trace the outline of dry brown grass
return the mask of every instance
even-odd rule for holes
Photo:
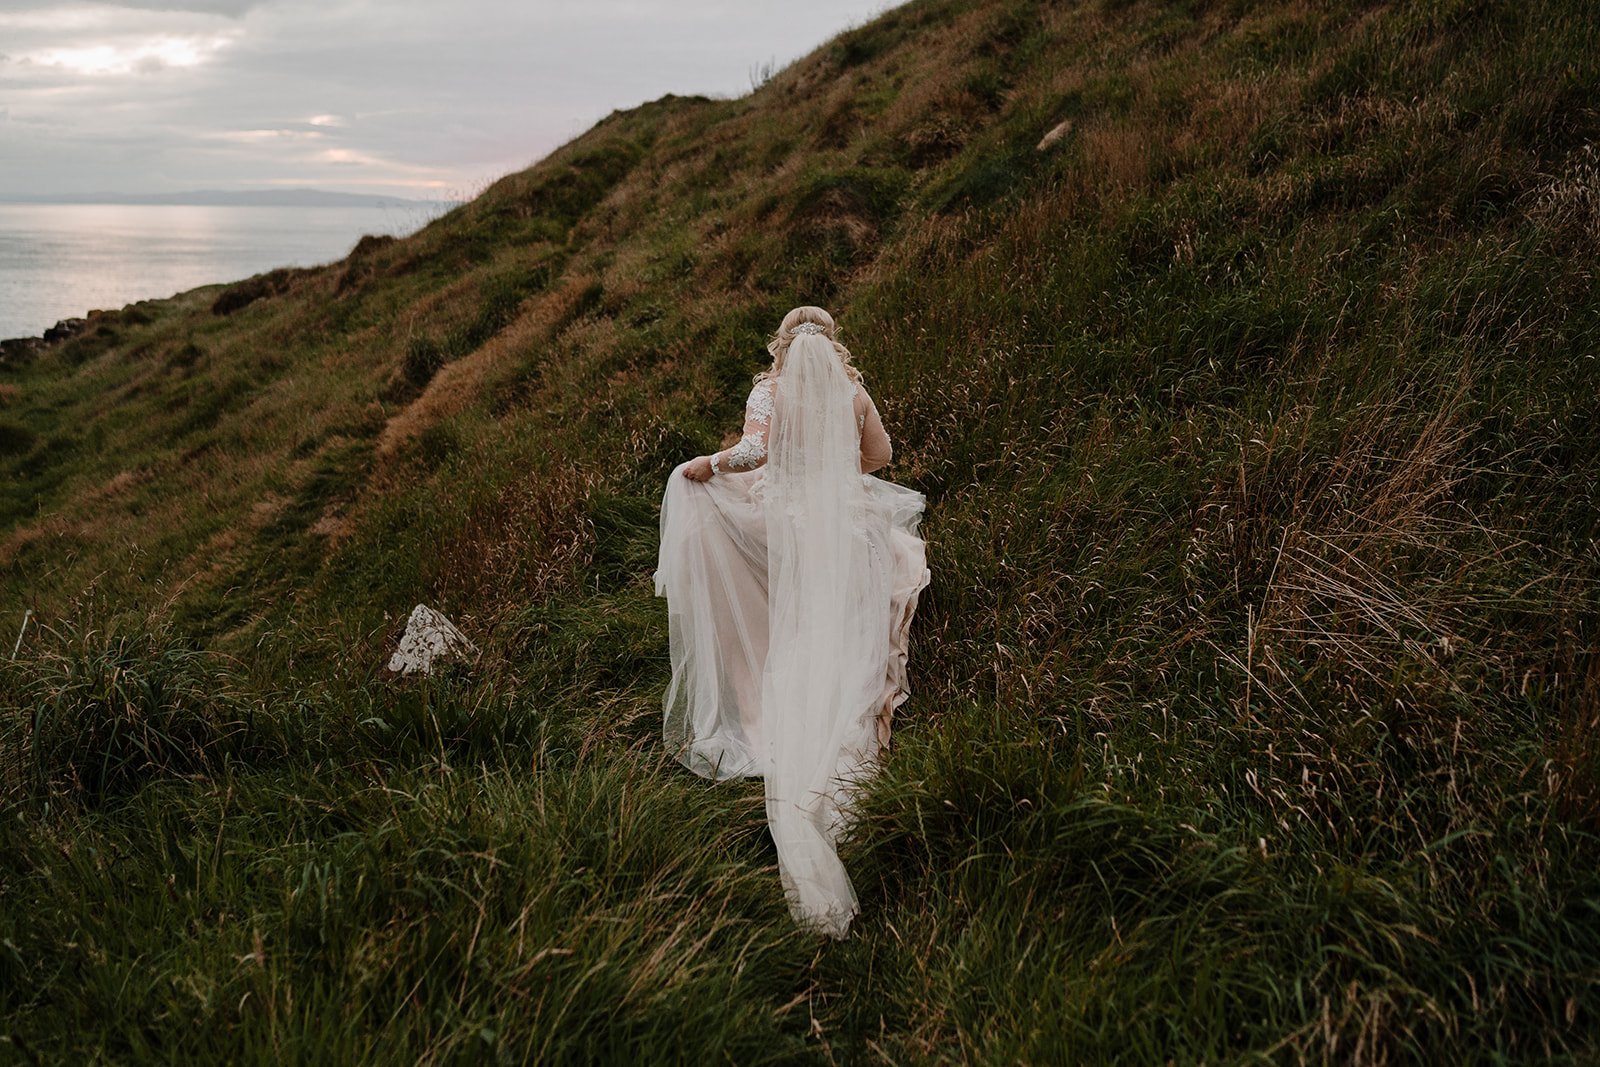
[[[1600,147],[1588,143],[1572,152],[1559,171],[1546,177],[1530,195],[1530,216],[1553,236],[1566,239],[1575,250],[1590,251],[1600,248]]]
[[[490,621],[513,614],[563,591],[571,591],[575,576],[593,549],[585,504],[599,479],[595,475],[558,458],[545,468],[508,483],[492,495],[468,506],[456,535],[436,547],[438,555],[436,570],[440,584],[473,608],[475,618]]]
[[[251,505],[249,513],[249,523],[259,529],[267,525],[277,518],[283,511],[289,502],[289,498],[280,494],[272,493],[256,501]]]
[[[1100,202],[1108,207],[1125,200],[1147,188],[1151,173],[1151,148],[1160,142],[1151,136],[1151,130],[1122,124],[1114,125],[1099,124],[1084,128],[1080,135],[1086,167],[1091,184],[1101,191]]]
[[[69,539],[80,538],[84,532],[83,527],[60,515],[52,515],[34,523],[20,526],[10,531],[0,545],[0,566],[10,566],[23,551],[36,549],[47,554],[52,547],[60,548]]]
[[[148,481],[151,476],[149,470],[122,470],[101,484],[85,491],[82,497],[86,502],[96,502],[113,501],[127,496],[132,490]]]
[[[596,279],[591,275],[579,274],[566,278],[561,287],[529,301],[523,313],[505,329],[470,354],[446,364],[434,376],[419,397],[387,420],[377,442],[378,456],[390,459],[405,442],[415,439],[428,428],[462,411],[482,396],[484,385],[509,361],[551,342],[554,327],[570,314]]]
[[[352,535],[355,527],[349,515],[342,509],[331,509],[322,515],[318,519],[309,529],[310,534],[324,539],[329,550],[336,548]]]

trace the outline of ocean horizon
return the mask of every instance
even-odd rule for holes
[[[40,335],[54,323],[98,309],[115,309],[140,300],[165,298],[204,285],[236,281],[278,267],[306,267],[337,261],[365,234],[404,236],[419,229],[448,206],[416,202],[388,207],[137,204],[0,203],[0,339]]]

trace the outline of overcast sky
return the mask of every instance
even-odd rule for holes
[[[499,175],[527,165],[613,110],[673,93],[735,96],[750,91],[752,69],[771,61],[779,67],[894,4],[883,0],[561,0],[122,0],[106,3],[0,0],[0,194],[142,192],[296,186],[423,197],[465,198]]]

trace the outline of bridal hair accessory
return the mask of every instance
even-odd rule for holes
[[[819,334],[825,332],[825,327],[817,323],[811,322],[803,322],[793,327],[792,332],[795,334]]]

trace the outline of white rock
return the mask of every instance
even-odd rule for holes
[[[479,650],[442,614],[422,604],[417,604],[410,616],[405,631],[396,650],[387,664],[387,670],[403,675],[415,673],[432,674],[435,659],[453,656],[465,658],[476,657]]]
[[[1073,127],[1073,122],[1070,118],[1058,124],[1045,134],[1036,147],[1036,151],[1043,152],[1049,149],[1068,135]]]

